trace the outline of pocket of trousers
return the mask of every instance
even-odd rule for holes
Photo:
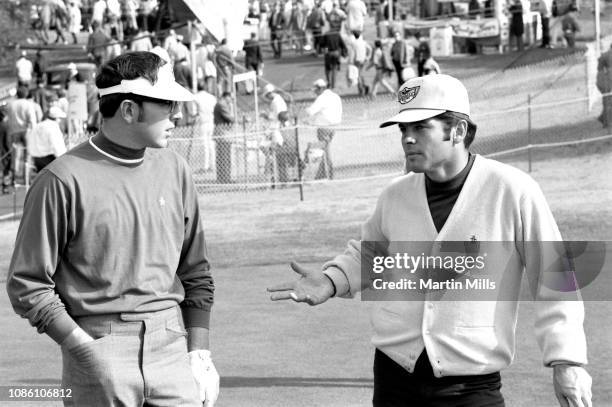
[[[89,342],[84,343],[66,351],[76,364],[86,370],[93,372],[104,363],[105,353],[104,348],[106,343],[110,343],[112,340],[112,334],[108,334]]]

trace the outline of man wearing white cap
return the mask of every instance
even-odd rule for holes
[[[329,89],[325,80],[321,79],[317,79],[313,84],[313,91],[317,96],[313,103],[305,110],[309,117],[309,121],[317,127],[317,138],[321,144],[324,153],[315,177],[315,179],[333,179],[333,166],[330,149],[330,145],[335,133],[332,126],[340,124],[342,119],[342,102],[340,96]]]
[[[179,102],[192,100],[192,94],[175,82],[170,65],[149,51],[123,54],[103,65],[95,80],[100,94],[99,106],[103,118],[101,132],[53,161],[38,174],[27,195],[6,285],[14,310],[61,346],[63,361],[62,387],[73,392],[64,404],[82,406],[203,405],[212,406],[217,398],[219,380],[208,349],[209,323],[214,287],[207,255],[197,195],[190,171],[183,159],[166,147],[179,112],[177,106]]]
[[[32,131],[27,134],[27,147],[29,155],[32,157],[37,172],[39,172],[52,161],[66,152],[63,133],[58,122],[59,119],[66,118],[66,114],[57,106],[52,106],[47,113],[47,117],[35,125]]]
[[[317,305],[335,296],[352,297],[361,290],[363,300],[381,300],[372,303],[373,342],[375,349],[373,406],[504,406],[499,371],[511,364],[514,352],[519,291],[523,274],[527,276],[537,301],[535,305],[535,334],[544,357],[544,365],[553,368],[554,392],[561,406],[591,407],[591,378],[583,367],[587,362],[586,342],[583,327],[584,309],[575,291],[554,292],[541,284],[546,266],[559,264],[560,255],[547,250],[545,241],[561,241],[557,226],[539,186],[526,174],[510,166],[470,153],[469,148],[475,136],[477,126],[471,121],[467,89],[456,79],[446,75],[430,75],[405,81],[398,92],[399,112],[380,126],[398,125],[408,173],[394,180],[382,193],[373,214],[363,225],[360,241],[351,240],[345,252],[323,265],[322,270],[307,270],[295,262],[290,265],[302,278],[270,288],[272,300],[292,300]],[[451,242],[459,242],[466,253],[482,254],[480,244],[495,251],[481,257],[482,270],[473,267],[463,275],[446,265],[447,257],[442,254],[454,254],[448,248]],[[500,289],[490,294],[483,289],[463,290],[462,285],[482,275],[487,275],[487,286],[498,284]],[[409,256],[414,266],[409,272],[402,260]],[[415,265],[418,258],[432,261],[434,265]],[[400,286],[381,286],[382,282],[404,284]],[[444,259],[445,265],[435,267],[436,259]]]

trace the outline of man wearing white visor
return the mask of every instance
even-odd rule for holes
[[[558,228],[539,186],[526,174],[510,166],[470,153],[469,148],[475,136],[476,126],[470,118],[470,108],[467,90],[459,80],[447,75],[430,75],[405,81],[398,93],[398,113],[380,126],[398,125],[406,161],[407,174],[396,179],[383,191],[372,215],[363,225],[360,240],[350,240],[345,252],[324,264],[321,270],[308,270],[293,262],[291,267],[302,277],[270,288],[272,300],[291,300],[317,305],[333,297],[351,297],[362,291],[362,299],[384,299],[372,303],[373,343],[375,347],[373,406],[378,407],[403,406],[468,406],[473,407],[504,406],[499,372],[510,364],[514,355],[519,288],[523,274],[537,282],[549,253],[538,248],[542,242],[562,240]],[[581,301],[561,301],[557,296],[542,298],[544,291],[536,284],[535,334],[543,355],[543,364],[553,370],[554,392],[561,406],[591,407],[591,378],[583,367],[587,362],[586,342],[583,327],[584,308]],[[443,253],[442,247],[448,242],[478,244],[496,242],[511,255],[503,258],[491,255],[483,262],[491,280],[504,287],[504,299],[495,296],[486,301],[474,300],[483,294],[449,282],[450,275],[463,283],[473,275],[445,274],[442,288],[418,286],[437,270],[426,266],[414,266],[416,290],[407,285],[401,293],[392,286],[379,292],[381,277],[389,274],[410,277],[411,273],[401,273],[401,262],[390,264],[405,247],[425,246],[428,254]],[[379,247],[386,264],[381,272],[368,267],[377,261],[368,253],[372,247]],[[568,296],[577,298],[575,290]]]
[[[71,390],[71,397],[65,399],[65,405],[90,406],[136,406],[151,405],[212,406],[218,396],[219,378],[211,359],[209,348],[209,324],[214,288],[207,255],[197,195],[190,171],[185,161],[166,147],[178,115],[177,102],[192,100],[192,94],[175,82],[171,66],[154,53],[134,52],[121,55],[102,66],[95,80],[100,94],[99,106],[103,120],[100,133],[53,161],[40,172],[28,192],[7,281],[7,290],[15,311],[61,346],[63,361],[62,388]]]

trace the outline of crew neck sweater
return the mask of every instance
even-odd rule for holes
[[[15,311],[59,343],[75,328],[78,317],[102,314],[160,311],[180,304],[186,327],[208,327],[214,287],[206,252],[204,235],[195,187],[185,161],[169,149],[130,150],[116,144],[100,134],[92,139],[96,148],[88,141],[79,145],[47,166],[35,179],[27,195],[7,281],[7,290]],[[143,159],[138,165],[122,162],[139,156]]]

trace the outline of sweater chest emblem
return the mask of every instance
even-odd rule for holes
[[[158,203],[161,208],[165,207],[166,203],[165,199],[162,197],[161,196],[158,200]]]

